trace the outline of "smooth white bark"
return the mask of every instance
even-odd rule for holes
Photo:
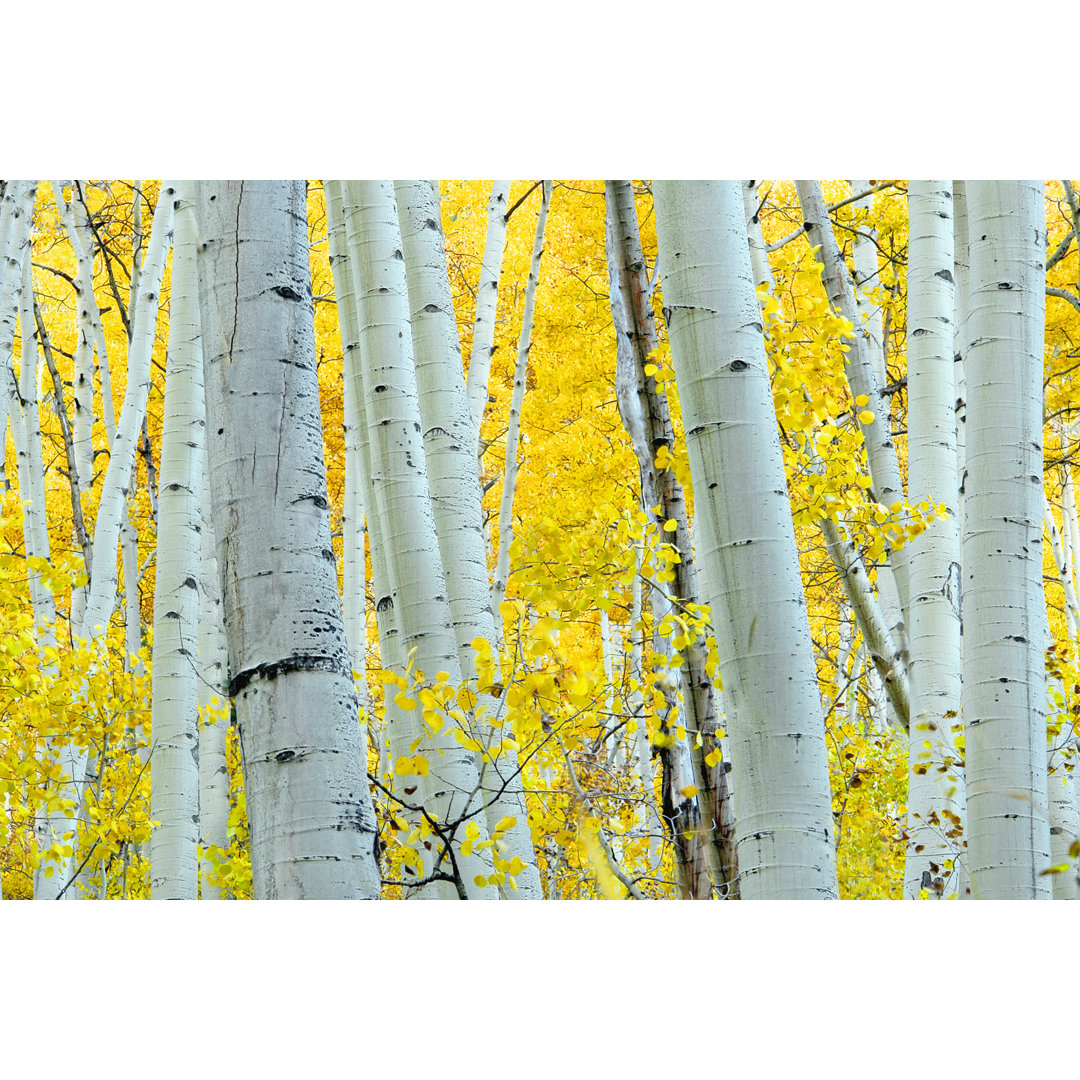
[[[357,397],[365,406],[373,500],[368,507],[371,547],[381,546],[389,592],[378,605],[393,612],[403,657],[412,656],[415,668],[430,682],[442,670],[453,684],[462,678],[428,479],[412,344],[403,245],[392,184],[387,181],[349,181],[346,185],[343,209],[357,291],[361,391]],[[417,784],[430,814],[445,824],[471,813],[480,830],[479,843],[488,838],[474,753],[458,743],[447,723],[439,733],[424,736],[415,752],[427,757],[430,773]],[[463,829],[459,826],[453,846],[464,890],[469,899],[494,898],[497,894],[494,885],[476,885],[475,879],[493,873],[489,850],[462,855]],[[423,732],[416,720],[408,729],[408,747]],[[402,751],[392,729],[391,740],[395,761]]]
[[[911,181],[909,191],[908,321],[907,326],[908,388],[908,487],[911,501],[946,505],[947,513],[909,543],[911,606],[910,632],[912,705],[909,751],[909,777],[905,896],[916,899],[924,889],[930,898],[957,897],[960,878],[956,869],[963,856],[964,783],[953,735],[961,705],[960,544],[955,508],[958,481],[956,471],[953,317],[954,311],[952,190],[949,181]]]
[[[696,498],[699,561],[716,631],[719,659],[735,717],[729,717],[735,779],[736,829],[740,890],[743,898],[834,898],[838,895],[827,760],[814,660],[747,244],[745,213],[737,182],[664,182],[654,188],[664,294]]]
[[[198,701],[200,712],[198,735],[199,821],[199,843],[204,852],[210,845],[225,850],[229,844],[230,780],[227,762],[227,744],[229,700],[228,691],[228,660],[217,558],[217,541],[210,506],[209,463],[204,445],[200,501],[200,547],[198,647]],[[205,900],[223,899],[222,890],[206,881],[211,865],[204,855],[200,860],[201,898]],[[211,708],[227,712],[223,719],[210,714]]]
[[[177,181],[175,200],[175,231],[169,323],[169,345],[164,393],[154,609],[150,815],[159,824],[152,830],[149,846],[151,899],[197,899],[198,893],[199,788],[198,681],[197,657],[198,639],[200,539],[205,415],[197,282],[193,184]],[[132,581],[127,589],[138,594]]]
[[[529,274],[524,295],[523,311],[506,439],[504,474],[499,514],[499,545],[492,589],[492,605],[498,636],[502,638],[502,621],[500,606],[505,597],[510,570],[509,551],[513,536],[512,510],[517,481],[520,417],[525,391],[527,370],[531,345],[534,308],[544,241],[544,235],[552,191],[552,181],[543,181],[541,204],[539,209]]]
[[[200,182],[197,199],[201,243],[199,292],[202,323],[210,485],[229,654],[230,685],[242,747],[255,897],[260,898],[324,899],[377,898],[381,882],[375,856],[376,824],[369,791],[348,646],[342,622],[326,489],[306,223],[306,187],[302,181]]]
[[[510,188],[510,181],[496,180],[493,184],[487,207],[487,231],[477,292],[472,345],[469,362],[467,386],[468,403],[472,426],[474,455],[479,452],[480,434],[484,411],[488,401],[488,390],[491,362],[495,348],[495,337],[499,281],[507,231],[507,204]]]
[[[465,680],[476,677],[472,640],[480,636],[496,647],[482,518],[482,494],[472,446],[472,433],[455,316],[447,272],[437,195],[430,181],[398,181],[395,186],[406,264],[417,386],[430,491],[446,585],[462,676]],[[505,859],[520,858],[525,867],[511,888],[507,882],[499,890],[504,899],[539,899],[541,890],[516,749],[505,748],[494,761],[484,761],[480,775],[489,830],[507,815],[515,818],[517,824],[502,836]],[[484,745],[499,747],[506,733],[501,728],[480,724]],[[489,716],[498,708],[498,700],[484,695]]]
[[[152,357],[161,281],[171,240],[175,190],[170,183],[162,185],[153,221],[138,298],[135,305],[128,356],[127,384],[123,406],[112,442],[108,468],[103,482],[94,535],[94,574],[89,587],[81,634],[91,640],[103,633],[115,605],[117,578],[115,553],[122,525],[151,381]],[[125,587],[130,591],[135,583],[129,579]]]
[[[1046,768],[1046,686],[1043,653],[1042,504],[1043,339],[1045,231],[1042,183],[1037,181],[969,182],[967,190],[971,264],[966,357],[968,431],[965,530],[963,541],[964,614],[963,709],[966,747],[969,853],[972,893],[976,899],[1050,898],[1051,880],[1041,874],[1050,864]]]

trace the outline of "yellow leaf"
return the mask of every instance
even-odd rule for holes
[[[869,425],[873,423],[875,418],[873,412],[867,409],[860,412],[858,417],[860,422],[864,425]]]
[[[680,793],[686,798],[693,798],[698,793],[698,789],[695,785],[691,784],[680,789]]]

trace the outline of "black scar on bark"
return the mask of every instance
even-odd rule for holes
[[[277,286],[269,290],[284,299],[294,301],[301,301],[302,297],[290,287],[286,286]]]
[[[737,371],[741,371],[747,369],[749,365],[745,361],[739,360],[735,360],[730,365],[730,370]]]
[[[340,658],[323,655],[296,654],[270,663],[257,665],[239,673],[230,680],[228,691],[231,697],[235,696],[255,679],[273,679],[284,673],[299,671],[325,671],[352,678],[351,667]]]

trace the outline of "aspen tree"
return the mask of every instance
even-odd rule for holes
[[[151,899],[196,899],[198,895],[199,786],[198,677],[197,669],[200,542],[205,410],[198,305],[193,190],[191,182],[176,182],[175,229],[162,439],[154,610],[154,658],[152,682],[152,721],[150,814],[160,824],[152,831],[149,846]],[[135,582],[128,581],[126,588],[135,591]]]
[[[510,570],[509,551],[513,536],[512,512],[518,469],[520,415],[524,398],[529,355],[532,342],[533,315],[544,243],[544,235],[552,192],[552,181],[543,181],[534,242],[525,294],[506,439],[505,462],[499,513],[499,545],[492,589],[492,607],[499,639],[503,636],[501,605],[505,597]]]
[[[737,182],[659,182],[654,192],[665,304],[696,496],[699,559],[716,632],[720,666],[734,711],[730,733],[735,778],[736,834],[740,890],[743,898],[834,898],[838,895],[826,748],[813,654],[747,244],[744,207]]]
[[[122,408],[111,443],[109,465],[103,482],[94,535],[94,575],[90,583],[81,633],[90,640],[103,633],[115,605],[117,578],[115,553],[126,514],[126,501],[135,465],[136,451],[151,382],[152,354],[158,309],[159,292],[167,255],[171,244],[174,190],[170,184],[164,183],[159,194],[133,316],[128,356],[127,384]],[[126,578],[125,588],[131,590],[136,583]]]
[[[963,549],[964,610],[963,707],[966,753],[969,858],[972,894],[977,899],[1039,899],[1051,896],[1050,878],[1041,874],[1050,866],[1046,750],[1046,685],[1043,650],[1042,509],[1043,334],[1045,234],[1043,191],[1039,181],[998,181],[967,184],[970,272],[965,358],[968,418]]]
[[[380,896],[380,878],[375,856],[376,824],[368,786],[349,653],[341,616],[324,470],[306,220],[306,187],[302,181],[200,183],[197,198],[200,235],[199,278],[211,495],[229,656],[230,685],[242,749],[255,897],[291,899],[368,899]]]
[[[204,852],[212,846],[224,851],[229,845],[228,824],[230,805],[230,781],[227,761],[228,703],[228,659],[216,552],[217,542],[210,505],[209,464],[204,444],[200,501],[200,547],[198,641],[198,688],[199,722],[198,730],[199,844],[204,851],[200,860],[201,900],[222,899],[222,889],[208,883],[207,878],[211,865]],[[224,709],[225,716],[218,715]]]
[[[861,556],[850,538],[847,524],[838,513],[835,520],[827,516],[819,522],[826,550],[839,575],[863,640],[863,647],[874,669],[874,687],[886,694],[894,726],[906,731],[909,723],[910,695],[907,676],[904,638],[894,638],[894,630],[898,630],[899,611],[894,587],[886,599],[878,595],[868,576]],[[747,215],[747,230],[755,281],[759,289],[763,284],[769,296],[775,292],[775,284],[756,212],[757,202],[754,194],[757,182],[751,181],[744,185],[744,205]],[[800,441],[812,468],[823,466],[813,441],[803,436]],[[879,567],[878,588],[891,585],[893,580],[889,569]],[[888,606],[892,617],[885,613]]]
[[[494,343],[496,326],[498,291],[507,230],[507,201],[510,189],[510,181],[496,180],[493,184],[487,207],[487,231],[477,292],[472,343],[468,369],[467,394],[477,457],[481,454],[480,434],[484,412],[488,399],[488,390],[491,362],[495,349]]]
[[[488,578],[482,515],[482,494],[478,475],[455,316],[447,271],[437,195],[431,181],[398,181],[395,186],[405,256],[419,404],[432,504],[443,566],[451,568],[445,579],[463,679],[476,678],[473,641],[480,636],[494,649],[497,643]],[[535,899],[542,894],[532,841],[516,747],[503,742],[502,728],[488,727],[480,741],[501,751],[494,760],[483,762],[481,781],[489,830],[509,816],[517,823],[501,836],[506,860],[520,859],[523,869],[515,879],[516,888],[500,885],[503,899]],[[482,694],[490,717],[498,707],[498,700]]]
[[[356,399],[364,403],[374,501],[368,507],[369,522],[378,530],[370,538],[373,549],[380,544],[389,592],[378,605],[393,611],[403,659],[410,656],[415,669],[430,683],[443,671],[452,685],[462,678],[428,479],[412,344],[402,238],[392,184],[388,181],[349,181],[343,209],[355,279],[360,332],[359,342],[361,390]],[[415,720],[408,728],[409,743],[423,735],[418,751],[428,762],[427,784],[417,786],[431,795],[425,802],[431,817],[446,824],[470,816],[478,835],[465,847],[460,826],[452,843],[464,893],[470,899],[496,898],[490,850],[476,847],[489,839],[474,754],[446,728],[426,735]]]
[[[609,297],[616,337],[616,394],[619,411],[636,455],[643,508],[659,529],[674,523],[671,539],[680,559],[673,567],[675,594],[683,605],[700,603],[685,495],[672,469],[660,469],[656,463],[663,449],[673,449],[676,440],[667,401],[645,366],[658,343],[631,182],[606,180],[606,251],[609,275]],[[724,760],[708,765],[705,758],[717,758],[719,749],[716,694],[706,670],[705,642],[697,639],[684,645],[680,669],[687,740],[678,740],[661,750],[665,771],[664,789],[671,799],[667,811],[683,884],[694,898],[709,898],[713,891],[709,876],[730,896],[737,895],[731,803]],[[671,600],[656,585],[650,590],[655,625],[658,629],[672,610]],[[655,635],[654,650],[668,658],[674,654],[670,636]]]
[[[888,397],[876,366],[870,336],[856,305],[853,281],[837,245],[819,183],[815,181],[796,181],[806,231],[811,243],[819,248],[818,255],[823,264],[823,281],[833,310],[851,323],[854,330],[846,370],[853,397],[866,397],[869,422],[861,424],[877,501],[890,510],[897,511],[903,506],[904,492],[889,417]],[[906,618],[908,614],[907,552],[901,548],[889,551],[887,566],[879,568],[878,589],[892,638],[901,654],[906,654]]]
[[[946,514],[909,543],[911,614],[909,631],[912,702],[910,732],[905,896],[946,898],[958,895],[959,874],[955,871],[963,856],[964,787],[952,731],[960,729],[961,676],[960,593],[960,540],[954,507],[958,485],[956,470],[953,317],[954,311],[952,189],[949,181],[911,181],[909,189],[909,232],[907,334],[908,386],[908,486],[911,500],[946,506]]]

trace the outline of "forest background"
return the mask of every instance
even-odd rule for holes
[[[494,8],[424,9],[438,43],[407,54],[411,68],[438,70],[439,78],[400,89],[401,70],[367,64],[365,85],[397,85],[398,106],[390,110],[365,108],[362,136],[346,119],[360,92],[346,75],[325,76],[347,66],[346,44],[318,29],[269,32],[226,10],[216,19],[215,44],[222,49],[244,29],[246,47],[262,60],[184,87],[184,106],[139,103],[133,90],[125,127],[145,133],[132,142],[69,122],[62,141],[20,137],[9,172],[49,175],[73,171],[111,175],[164,174],[170,166],[194,175],[294,173],[299,159],[311,175],[388,173],[464,175],[535,174],[540,163],[560,175],[640,174],[659,167],[667,175],[772,174],[848,175],[872,164],[881,174],[1005,175],[1018,167],[1047,176],[1069,174],[1043,103],[1059,90],[1041,66],[1052,27],[1032,16],[1004,36],[991,20],[973,21],[963,9],[929,18],[930,5],[909,5],[904,27],[864,11],[840,12],[855,37],[838,46],[795,5],[773,5],[767,51],[732,63],[724,79],[714,80],[716,42],[760,39],[762,12],[695,23],[692,10],[667,15],[703,31],[671,37],[624,118],[609,103],[613,61],[592,72],[598,56],[634,55],[661,18],[644,4],[626,11],[627,25],[610,37],[604,17],[579,14],[576,34],[528,18],[505,23]],[[12,963],[21,997],[40,1001],[54,973],[68,968],[67,943],[95,941],[98,995],[120,1008],[137,978],[164,995],[151,1025],[123,1021],[127,1048],[152,1046],[166,1002],[207,978],[200,965],[214,957],[229,989],[216,999],[237,1025],[263,1031],[320,1021],[347,1032],[359,1011],[378,1016],[386,1044],[433,1005],[405,972],[449,971],[464,997],[483,1004],[499,976],[518,987],[515,1015],[528,1015],[537,1031],[488,1012],[477,1034],[487,1056],[508,1060],[515,1075],[532,1075],[521,1054],[534,1045],[561,1045],[580,1067],[625,1057],[661,1059],[654,1042],[612,1045],[600,1029],[627,1030],[627,1010],[658,1010],[657,1027],[674,1022],[664,1008],[673,983],[708,1003],[720,996],[699,993],[721,959],[744,989],[743,1001],[712,1006],[705,1033],[735,1031],[729,1050],[738,1064],[773,1024],[760,1016],[767,994],[803,1058],[841,1062],[880,1051],[880,997],[865,1007],[852,991],[861,982],[907,999],[926,981],[926,967],[909,962],[913,942],[922,943],[919,962],[964,991],[952,1023],[962,1029],[977,1002],[976,986],[1008,986],[1037,975],[1042,994],[1025,1004],[998,998],[988,1023],[1006,1014],[1016,1030],[1057,997],[1058,958],[1076,939],[1049,911],[947,914],[933,925],[915,906],[806,912],[785,907],[782,920],[741,907],[724,924],[681,906],[642,916],[606,905],[602,918],[581,905],[553,914],[450,915],[427,904],[420,915],[381,911],[377,936],[355,916],[331,910],[328,924],[314,928],[296,911],[170,916],[180,933],[146,907],[39,914],[22,904]],[[882,45],[886,30],[897,73],[895,89],[861,85],[848,66]],[[961,41],[972,56],[1010,58],[1014,74],[1003,100],[989,76],[944,56]],[[282,983],[282,971],[308,976],[321,989],[307,1006],[269,991],[242,1000],[253,984]],[[223,1061],[249,1064],[259,1055],[232,1033],[217,1033],[191,1047],[192,1062],[212,1045]],[[170,58],[199,53],[207,33],[195,6],[192,21],[170,29]],[[941,63],[931,90],[905,65],[930,40]],[[51,116],[72,116],[70,90],[35,90],[34,109]],[[69,1039],[94,1043],[105,1016],[92,1009],[72,1020]],[[275,1059],[303,1053],[307,1062],[350,1060],[340,1038],[324,1051],[274,1048]],[[400,34],[396,18],[382,13],[356,29],[359,37]],[[306,90],[294,97],[270,93],[285,62]],[[510,88],[495,105],[467,91],[484,71],[483,84]],[[302,940],[305,958],[266,952],[267,940]],[[556,84],[537,91],[521,82],[529,60]],[[448,84],[457,88],[453,119],[431,103]],[[147,65],[130,31],[119,31],[120,53]],[[237,156],[232,121],[242,114],[250,145]],[[117,4],[109,13],[119,25],[135,25],[133,9]],[[52,38],[51,64],[63,62],[66,32]],[[823,1004],[808,1010],[801,1004],[810,983]],[[30,40],[43,34],[38,22],[12,30]],[[208,943],[199,960],[189,954],[193,939]],[[992,1053],[1001,1066],[1011,1049],[998,1043]],[[990,1051],[976,1045],[965,1051],[969,1062]],[[615,987],[641,987],[633,1002]],[[612,156],[597,155],[598,131]],[[393,147],[370,156],[357,146]],[[212,122],[227,100],[229,119]],[[82,54],[69,45],[72,71]]]

